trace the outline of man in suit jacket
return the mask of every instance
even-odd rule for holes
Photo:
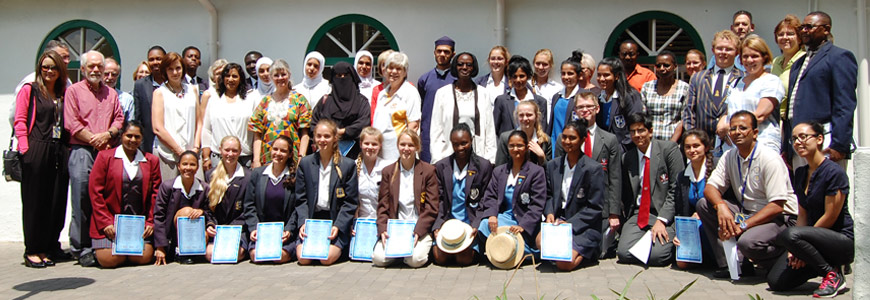
[[[786,118],[789,122],[783,127],[783,141],[788,141],[791,136],[792,125],[811,120],[823,123],[830,134],[824,141],[829,144],[824,151],[834,161],[845,167],[845,159],[850,158],[850,150],[853,134],[853,117],[857,102],[855,90],[857,83],[857,66],[855,57],[851,52],[833,45],[828,39],[831,27],[831,19],[829,15],[821,11],[813,12],[806,16],[799,32],[802,40],[807,47],[807,54],[795,62],[792,66],[789,82],[791,102],[786,111]],[[785,142],[783,147],[791,156],[792,150],[790,143]]]
[[[629,151],[623,155],[623,179],[625,183],[623,191],[623,201],[629,209],[628,214],[629,218],[623,226],[617,252],[619,262],[626,263],[637,262],[638,258],[628,251],[638,242],[647,231],[651,231],[653,244],[646,264],[652,266],[667,266],[673,258],[673,245],[671,241],[674,236],[675,197],[678,188],[676,179],[684,172],[684,163],[678,145],[672,142],[652,139],[652,121],[644,114],[631,114],[627,119],[633,143],[637,146],[637,150]]]
[[[246,71],[248,74],[247,79],[245,83],[245,88],[248,90],[253,89],[257,89],[258,82],[258,78],[256,67],[256,63],[263,55],[259,51],[255,51],[251,50],[244,56],[244,60]]]
[[[697,128],[705,131],[711,138],[717,136],[717,125],[720,117],[727,113],[727,107],[726,100],[729,88],[736,86],[738,80],[744,76],[744,72],[737,68],[734,63],[740,41],[739,37],[730,30],[723,30],[714,35],[712,50],[715,58],[715,65],[711,68],[698,72],[691,77],[688,95],[685,107],[682,113],[683,124],[685,131]],[[718,136],[722,139],[726,138],[724,131]]]
[[[143,139],[140,149],[144,152],[151,153],[155,137],[152,124],[152,96],[154,91],[166,80],[160,71],[160,64],[166,52],[161,46],[156,45],[151,47],[147,53],[147,61],[152,74],[136,81],[133,90],[135,119],[142,123],[143,127],[142,129]]]
[[[196,75],[198,69],[201,65],[201,52],[196,46],[188,46],[182,51],[183,64],[187,66],[185,75],[183,80],[188,83],[198,87],[200,95],[206,90],[208,89],[208,81]]]

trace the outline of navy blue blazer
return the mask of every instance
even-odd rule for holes
[[[178,210],[185,207],[191,207],[201,209],[208,211],[208,201],[207,196],[209,189],[208,184],[198,179],[194,179],[199,182],[203,189],[202,191],[196,191],[190,199],[184,196],[184,190],[173,187],[175,178],[162,182],[159,190],[157,199],[154,206],[154,237],[155,247],[166,247],[170,245],[170,241],[176,239],[175,232],[174,218]]]
[[[652,151],[650,162],[650,194],[651,198],[650,213],[658,217],[668,220],[667,225],[672,225],[676,210],[675,204],[678,191],[677,180],[683,175],[685,164],[678,146],[675,142],[652,139],[649,146]],[[623,202],[628,209],[626,216],[630,218],[638,207],[637,200],[641,192],[640,170],[638,156],[638,149],[624,152],[622,165],[623,169]]]
[[[834,46],[832,42],[828,42],[819,47],[818,51],[810,61],[801,78],[797,78],[801,68],[807,56],[805,55],[793,63],[789,80],[789,95],[797,81],[798,87],[797,94],[789,97],[795,103],[791,126],[807,121],[813,120],[822,123],[831,123],[831,147],[849,158],[853,134],[853,117],[857,103],[857,99],[855,91],[857,84],[857,66],[855,57],[850,51]],[[791,137],[791,128],[783,130],[784,141]],[[790,146],[783,149],[791,149]]]
[[[561,218],[572,225],[574,245],[580,246],[582,250],[579,254],[584,257],[597,257],[602,235],[601,231],[602,217],[602,206],[604,201],[605,181],[604,171],[601,165],[587,156],[581,154],[580,158],[576,164],[566,199],[565,208],[561,206],[563,178],[565,171],[565,161],[568,157],[562,156],[548,162],[546,168],[548,190],[546,204],[544,210],[544,215],[552,215],[556,218]]]
[[[358,206],[358,181],[355,161],[342,156],[340,163],[331,170],[329,188],[329,207],[330,217],[333,222],[333,226],[337,227],[342,234],[350,235],[354,217]],[[297,169],[295,186],[296,202],[295,212],[297,225],[301,226],[308,218],[314,218],[319,190],[320,151],[302,158]],[[337,169],[342,173],[340,177]]]
[[[629,95],[619,95],[620,101],[626,101],[626,108],[621,110],[617,102],[613,102],[610,107],[609,120],[609,127],[606,123],[605,114],[600,112],[597,116],[597,125],[606,131],[613,133],[621,144],[627,145],[632,143],[629,133],[629,126],[626,119],[631,113],[641,113],[645,110],[641,95],[633,88],[628,88]],[[599,96],[599,103],[603,108],[603,102],[604,93]]]
[[[519,124],[515,117],[516,99],[507,93],[496,97],[493,107],[493,112],[494,122],[496,129],[496,134],[498,134],[518,128]],[[549,126],[547,118],[547,111],[548,107],[546,101],[543,97],[533,94],[534,100],[538,106],[541,112],[541,118],[538,119],[542,127],[545,131]],[[528,93],[532,93],[532,89],[529,89]]]
[[[476,84],[481,86],[486,87],[488,80],[492,77],[491,73],[488,73],[482,76],[481,76],[474,80]],[[504,88],[504,90],[502,94],[508,93],[510,88],[509,85],[508,80],[508,76],[505,74],[502,79],[502,85]]]
[[[241,165],[244,172],[244,177],[236,177],[227,183],[227,188],[221,201],[213,210],[209,209],[205,209],[205,213],[207,222],[207,226],[226,225],[245,225],[245,218],[243,205],[246,190],[250,177],[251,170]],[[211,183],[212,174],[214,173],[215,167],[205,173],[205,180]],[[208,198],[205,203],[208,203]]]
[[[484,196],[487,187],[492,176],[492,164],[487,160],[475,155],[469,163],[467,167],[468,171],[464,192],[466,196],[465,206],[466,214],[472,228],[477,228],[481,220],[479,216],[482,210],[481,202]],[[435,165],[436,173],[440,188],[440,206],[432,231],[439,229],[443,223],[450,219],[453,219],[452,213],[453,173],[453,154],[439,161]]]
[[[523,229],[524,238],[529,241],[536,237],[540,229],[541,220],[547,195],[547,186],[545,172],[542,167],[530,162],[526,161],[520,169],[518,180],[514,190],[513,201],[513,213],[518,223]],[[483,199],[481,219],[495,216],[508,209],[503,204],[506,184],[511,171],[511,162],[495,168]]]
[[[265,216],[262,210],[265,206],[265,191],[270,179],[268,175],[263,174],[264,170],[272,165],[267,163],[267,165],[252,169],[245,192],[245,199],[243,205],[245,218],[246,232],[251,232],[256,230],[259,220],[264,218]],[[285,189],[284,202],[282,214],[284,220],[284,231],[294,233],[297,228],[296,219],[294,215],[296,204],[295,197],[293,189]],[[294,176],[291,169],[291,176]]]
[[[153,85],[153,76],[149,75],[138,80],[134,84],[133,94],[134,100],[135,114],[134,119],[140,122],[143,125],[142,132],[143,139],[139,149],[144,152],[151,153],[155,136],[153,131],[152,118],[152,99],[153,93],[156,88]]]
[[[594,130],[591,159],[597,162],[601,165],[606,176],[605,183],[606,187],[602,212],[603,217],[607,218],[611,215],[622,216],[623,212],[623,206],[621,198],[622,187],[621,176],[621,168],[622,164],[621,160],[623,149],[616,136],[611,133],[607,132],[596,126]],[[565,156],[564,151],[561,147],[559,140],[553,143],[560,146],[554,147],[557,151],[556,156]],[[573,106],[574,100],[572,100],[568,106]]]

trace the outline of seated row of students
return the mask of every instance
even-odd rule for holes
[[[794,191],[779,157],[764,147],[756,147],[757,121],[750,112],[740,112],[731,117],[729,134],[736,147],[715,164],[710,157],[711,140],[701,131],[686,132],[682,145],[689,163],[687,171],[677,143],[652,139],[652,123],[642,114],[630,114],[625,121],[634,147],[624,152],[619,146],[611,149],[615,136],[585,125],[598,111],[597,101],[580,94],[574,99],[576,120],[566,123],[558,139],[560,155],[547,162],[548,154],[535,161],[535,136],[546,136],[532,125],[509,131],[506,138],[507,162],[495,167],[474,153],[472,131],[464,122],[456,125],[449,135],[453,153],[432,166],[416,158],[421,148],[419,136],[409,129],[398,135],[399,160],[391,163],[378,158],[383,137],[374,128],[367,128],[360,137],[361,156],[357,162],[341,156],[337,149],[337,126],[326,119],[315,125],[315,142],[320,150],[303,158],[297,167],[290,154],[291,140],[281,137],[272,144],[272,163],[250,171],[238,164],[239,140],[229,136],[221,142],[221,164],[206,174],[208,183],[196,180],[197,160],[195,152],[181,154],[179,178],[161,183],[155,156],[136,150],[141,142],[141,126],[131,121],[123,131],[121,147],[100,152],[91,175],[90,190],[95,211],[90,230],[101,266],[113,267],[128,261],[134,264],[150,263],[154,256],[160,265],[174,254],[174,217],[206,215],[209,236],[213,238],[215,225],[244,224],[247,233],[238,255],[256,257],[256,226],[258,222],[284,221],[282,262],[298,259],[301,265],[313,263],[299,257],[306,218],[333,220],[329,257],[319,263],[332,265],[347,254],[354,217],[377,217],[379,240],[373,252],[373,264],[384,267],[397,261],[384,256],[387,219],[416,220],[414,254],[403,261],[412,268],[426,265],[431,251],[436,263],[474,264],[486,251],[487,241],[493,234],[510,233],[522,242],[523,254],[539,253],[541,218],[548,223],[571,223],[574,232],[572,261],[556,263],[560,270],[572,270],[585,261],[599,259],[605,230],[622,228],[616,251],[620,262],[635,263],[639,260],[628,251],[648,230],[654,239],[647,265],[668,265],[674,260],[674,216],[690,216],[701,219],[707,248],[722,272],[726,264],[720,240],[735,238],[744,257],[770,271],[768,279],[773,289],[788,289],[818,275],[842,279],[841,266],[852,261],[852,222],[845,204],[849,184],[844,171],[830,163],[820,151],[824,137],[817,123],[800,123],[795,129],[794,148],[810,164],[796,171]],[[119,213],[146,215],[146,251],[143,257],[111,256],[113,215]],[[444,224],[454,219],[470,225],[472,244],[461,251],[449,251],[433,246]],[[540,115],[532,101],[522,101],[516,110]],[[822,229],[790,228],[795,223]],[[745,222],[735,223],[735,214],[745,215]]]

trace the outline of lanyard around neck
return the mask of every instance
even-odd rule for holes
[[[742,181],[741,196],[741,200],[740,198],[741,203],[744,201],[745,195],[746,184],[749,178],[744,178],[742,171],[742,166],[741,159],[739,156],[739,150],[737,154],[737,160],[736,158],[738,172],[740,177]],[[751,166],[754,158],[754,154],[757,148],[758,144],[757,141],[750,155],[749,160],[747,171],[747,177],[748,177],[751,172]]]

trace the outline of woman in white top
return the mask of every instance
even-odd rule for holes
[[[373,120],[373,126],[382,132],[384,137],[382,156],[385,160],[392,161],[398,159],[399,155],[397,144],[397,137],[404,130],[408,129],[417,132],[421,115],[421,98],[416,88],[407,80],[408,58],[403,52],[393,52],[385,62],[387,71],[384,90],[378,95],[377,106]]]
[[[781,134],[779,122],[780,118],[778,107],[779,103],[784,97],[784,88],[778,76],[768,73],[764,67],[772,62],[772,54],[764,40],[756,35],[751,35],[745,39],[739,52],[741,62],[746,70],[746,74],[744,78],[738,81],[736,87],[730,89],[730,93],[727,98],[729,118],[721,118],[718,127],[719,132],[728,130],[730,116],[739,111],[746,110],[754,113],[758,120],[758,127],[759,131],[757,140],[759,144],[769,147],[779,153],[781,149]]]
[[[234,136],[240,139],[241,152],[238,160],[242,165],[249,167],[253,156],[252,151],[253,133],[247,129],[248,122],[255,106],[258,102],[248,97],[243,85],[246,79],[244,70],[240,64],[230,63],[224,70],[220,81],[217,86],[216,97],[209,103],[207,98],[203,97],[202,104],[205,108],[202,133],[203,145],[202,151],[203,169],[205,171],[217,166],[220,161],[220,141],[227,136]]]
[[[508,79],[505,74],[508,60],[511,56],[507,48],[498,44],[492,48],[488,54],[487,59],[491,73],[485,75],[475,80],[477,84],[486,88],[490,97],[488,100],[493,104],[497,96],[507,93],[509,89]]]
[[[273,60],[267,57],[262,57],[256,61],[256,67],[258,78],[258,82],[256,90],[258,94],[263,96],[272,94],[276,89],[274,84],[271,79],[270,72],[270,68],[273,63]]]
[[[472,79],[479,71],[477,59],[472,53],[464,52],[455,56],[450,67],[450,73],[458,79],[452,84],[442,87],[435,93],[435,105],[432,112],[432,125],[430,129],[431,142],[430,147],[433,162],[437,162],[443,158],[451,155],[453,151],[450,142],[450,132],[455,125],[461,123],[467,124],[475,137],[473,147],[478,155],[494,163],[496,154],[496,138],[495,129],[491,113],[492,107],[485,88],[474,83]]]
[[[373,56],[369,51],[361,50],[355,55],[354,68],[356,69],[360,79],[359,87],[360,93],[364,96],[371,102],[372,92],[375,86],[377,86],[382,83],[374,79],[373,66],[374,60]]]
[[[152,117],[153,130],[158,140],[154,148],[154,153],[159,157],[160,167],[162,178],[175,178],[178,174],[177,163],[180,155],[185,151],[199,148],[202,123],[202,116],[199,112],[198,86],[182,82],[185,72],[181,55],[172,51],[164,56],[160,65],[160,69],[167,81],[153,92]]]
[[[550,75],[554,62],[553,55],[550,49],[543,48],[537,51],[533,59],[534,76],[532,76],[531,83],[534,93],[546,99],[548,108],[552,106],[552,99],[554,95],[562,90],[565,86],[554,80],[550,79]],[[552,111],[548,110],[547,121],[552,117]]]
[[[322,97],[330,93],[331,89],[329,82],[324,80],[322,75],[325,65],[325,59],[323,55],[316,51],[314,51],[307,54],[303,62],[304,66],[304,77],[302,83],[293,86],[293,89],[304,96],[309,102],[310,108],[313,110]]]
[[[378,204],[378,196],[383,168],[392,162],[380,157],[383,141],[383,136],[381,132],[373,127],[367,127],[362,130],[360,135],[361,155],[356,161],[357,165],[359,196],[359,204],[356,216],[358,218],[376,218],[376,212]]]

